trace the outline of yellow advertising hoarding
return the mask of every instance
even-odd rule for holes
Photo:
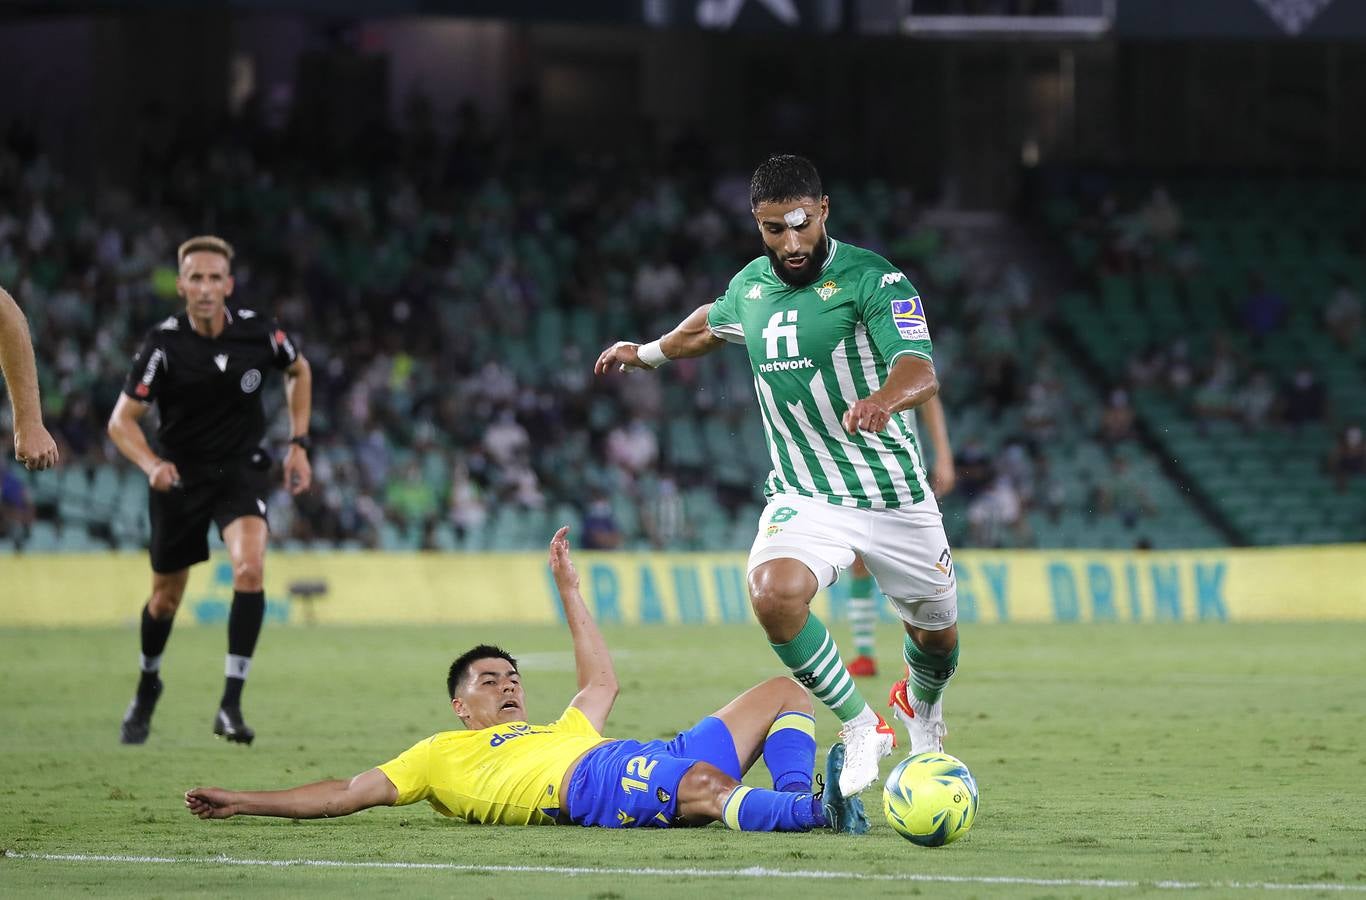
[[[961,622],[1200,622],[1366,620],[1366,545],[1151,552],[962,551],[956,558]],[[266,563],[267,617],[277,623],[552,623],[560,615],[545,557],[542,553],[464,554],[272,553]],[[615,624],[715,623],[751,621],[745,588],[744,554],[596,553],[576,553],[585,598],[600,622]],[[0,557],[0,626],[105,625],[135,621],[149,588],[149,570],[143,554],[65,554]],[[193,569],[180,620],[212,624],[225,621],[231,599],[231,573],[225,557],[217,557]],[[832,621],[843,620],[847,595],[841,583],[817,596],[815,611]],[[326,591],[311,601],[292,589],[309,582]],[[882,617],[893,617],[884,603]]]

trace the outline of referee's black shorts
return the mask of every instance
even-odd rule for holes
[[[166,491],[149,491],[150,549],[152,571],[161,574],[177,572],[209,558],[208,527],[211,521],[217,525],[220,534],[232,522],[245,516],[266,517],[270,488],[270,460],[263,450],[247,458],[212,464],[176,464],[182,479],[182,486]]]

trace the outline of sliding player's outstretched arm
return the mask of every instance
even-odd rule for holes
[[[614,367],[623,372],[629,369],[655,369],[669,360],[705,355],[725,343],[723,339],[716,337],[709,328],[708,317],[712,304],[708,303],[699,307],[671,331],[658,340],[643,344],[624,341],[616,342],[601,353],[595,365],[595,373],[600,375],[608,372]]]
[[[578,573],[570,557],[566,526],[556,532],[550,546],[550,565],[573,642],[579,691],[570,704],[582,712],[598,731],[602,731],[618,694],[619,686],[607,646],[580,593]]]
[[[231,791],[214,787],[195,788],[185,793],[185,805],[191,813],[202,819],[223,819],[238,815],[272,816],[299,819],[328,818],[348,815],[375,806],[392,806],[398,798],[397,789],[380,769],[374,768],[347,780],[323,781],[284,790],[253,792]]]

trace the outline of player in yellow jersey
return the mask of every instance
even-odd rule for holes
[[[559,719],[548,725],[529,724],[516,659],[490,644],[477,646],[454,660],[446,678],[452,708],[467,730],[434,734],[388,762],[346,780],[325,781],[276,791],[243,792],[201,787],[185,792],[188,811],[205,820],[247,815],[313,818],[343,816],[376,806],[404,805],[424,800],[442,814],[471,822],[516,825],[563,824],[609,827],[668,827],[721,821],[733,829],[751,831],[806,831],[818,827],[846,833],[865,833],[869,825],[858,797],[844,798],[837,787],[845,749],[837,743],[827,757],[824,793],[811,792],[815,750],[813,709],[807,692],[791,678],[772,678],[755,686],[671,741],[640,741],[605,738],[601,733],[618,694],[618,683],[607,647],[582,598],[564,527],[550,542],[550,564],[573,642],[579,691]],[[747,786],[739,781],[761,756],[773,777],[773,790]]]

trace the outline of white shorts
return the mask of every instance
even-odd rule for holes
[[[839,571],[853,564],[856,552],[904,622],[925,630],[941,630],[957,623],[956,583],[952,560],[939,509],[932,501],[908,508],[866,509],[839,506],[799,495],[782,494],[774,496],[762,513],[757,534],[748,559],[749,572],[771,559],[790,558],[802,562],[814,573],[822,589],[837,581]]]

